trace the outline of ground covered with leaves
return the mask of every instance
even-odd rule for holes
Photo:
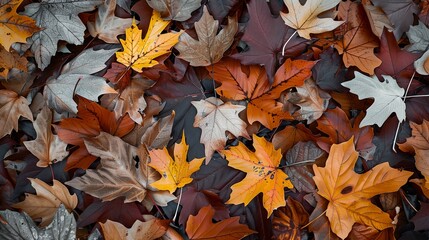
[[[429,1],[395,0],[269,0],[174,0],[0,0],[0,239],[347,239],[429,239],[429,234],[429,29]]]

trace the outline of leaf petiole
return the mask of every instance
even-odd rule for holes
[[[295,30],[294,32],[288,39],[283,46],[282,51],[282,57],[283,55],[284,57],[285,53],[286,46],[291,39],[296,35],[297,31]]]
[[[182,196],[182,192],[183,188],[184,187],[180,188],[180,193],[179,198],[176,209],[174,216],[172,220],[172,222],[175,222],[176,220],[176,216],[177,218],[178,211],[180,204]]]

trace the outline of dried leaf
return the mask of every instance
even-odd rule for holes
[[[167,229],[168,225],[168,221],[166,220],[153,219],[145,222],[142,222],[138,220],[134,222],[133,226],[129,229],[125,227],[125,226],[118,222],[108,220],[104,223],[100,223],[103,233],[104,239],[109,240],[115,240],[119,239],[128,240],[152,240],[157,239],[164,235]]]
[[[406,51],[413,52],[424,52],[428,49],[429,45],[429,28],[427,28],[425,24],[420,21],[419,21],[418,25],[414,26],[410,26],[410,28],[408,32],[407,31],[407,36],[411,44],[406,47]]]
[[[286,202],[286,206],[279,209],[274,213],[273,224],[273,231],[275,239],[284,240],[288,239],[293,240],[298,240],[305,239],[305,231],[302,230],[301,227],[308,223],[309,215],[305,210],[303,206],[297,201],[290,197],[289,196]]]
[[[32,121],[33,121],[33,116],[31,111],[29,107],[29,102],[23,97],[12,91],[6,90],[0,90],[0,126],[2,126],[0,132],[0,139],[12,132],[12,130],[18,131],[18,121],[21,115],[22,116]]]
[[[11,69],[14,68],[18,69],[22,71],[27,71],[27,66],[28,62],[26,58],[22,56],[20,56],[17,52],[13,51],[10,52],[5,50],[3,46],[0,45],[0,78],[8,79],[8,74]]]
[[[191,18],[191,13],[196,10],[201,6],[201,0],[173,0],[175,1],[167,0],[147,0],[148,5],[156,11],[160,12],[162,18],[166,20],[185,21]]]

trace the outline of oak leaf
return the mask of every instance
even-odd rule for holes
[[[13,130],[18,131],[18,121],[21,115],[22,116],[32,121],[33,121],[33,116],[31,111],[29,107],[29,103],[26,98],[23,97],[12,91],[2,89],[0,92],[0,124],[1,128],[0,133],[0,138],[2,138],[6,135],[11,133]]]
[[[41,226],[47,226],[52,220],[54,216],[61,204],[70,212],[76,207],[78,203],[78,199],[76,194],[71,195],[66,187],[60,182],[54,179],[53,181],[53,185],[51,186],[42,181],[38,179],[33,178],[29,178],[31,184],[36,191],[36,195],[30,194],[26,194],[26,197],[24,201],[17,203],[13,205],[15,208],[19,208],[26,212],[31,218],[35,220],[41,218]]]
[[[278,168],[282,157],[280,149],[275,150],[272,144],[263,138],[253,134],[253,144],[255,152],[250,151],[243,143],[239,142],[239,145],[232,147],[228,150],[222,150],[221,153],[225,155],[228,162],[228,166],[237,169],[246,173],[246,177],[241,181],[231,186],[232,192],[229,199],[226,204],[239,204],[244,203],[245,206],[260,193],[263,192],[263,205],[268,213],[269,218],[274,210],[285,205],[284,187],[294,188],[286,173]]]
[[[37,25],[42,28],[42,30],[34,34],[29,42],[31,45],[31,50],[34,54],[37,63],[40,69],[44,70],[50,63],[52,56],[56,55],[58,41],[62,40],[72,44],[79,45],[84,42],[84,33],[86,29],[78,15],[80,13],[94,10],[96,6],[102,4],[104,0],[59,0],[42,0],[42,1],[29,4],[25,6],[24,14],[36,20]]]
[[[35,130],[37,134],[37,139],[30,141],[25,141],[23,142],[26,148],[35,156],[40,160],[35,164],[39,167],[48,167],[49,165],[62,160],[68,155],[68,151],[66,150],[67,144],[61,140],[58,136],[53,134],[51,130],[52,114],[51,110],[45,106],[39,114],[33,124]]]
[[[339,18],[347,21],[347,27],[342,39],[338,41],[334,46],[343,57],[343,61],[346,67],[355,66],[361,70],[369,74],[374,74],[374,69],[382,64],[382,61],[375,56],[374,52],[374,48],[378,47],[378,39],[371,31],[370,26],[366,17],[363,7],[357,3],[348,1],[339,3],[340,9]]]
[[[155,182],[150,185],[160,190],[167,190],[172,194],[177,188],[181,188],[192,181],[191,174],[199,170],[204,158],[193,159],[193,160],[187,163],[187,154],[189,146],[186,143],[186,139],[183,131],[181,143],[177,144],[177,142],[174,147],[174,161],[170,156],[165,146],[163,149],[153,149],[149,151],[151,162],[150,160],[149,166],[153,168],[161,174],[161,179]]]
[[[153,219],[145,222],[141,222],[140,220],[135,221],[131,228],[127,228],[119,222],[108,220],[104,223],[100,223],[103,233],[104,239],[109,240],[115,240],[119,239],[128,240],[152,240],[157,239],[164,235],[168,227],[168,221],[166,220]]]
[[[196,10],[201,6],[201,0],[173,0],[175,1],[167,0],[147,0],[148,5],[156,11],[160,12],[162,18],[166,20],[185,21],[191,18],[191,13]]]
[[[124,33],[127,26],[132,24],[132,18],[120,18],[115,16],[116,0],[106,0],[103,4],[98,7],[98,11],[96,14],[96,18],[95,22],[87,22],[88,30],[92,37],[97,37],[102,40],[108,43],[118,43],[117,36]]]
[[[173,32],[161,34],[161,33],[167,26],[171,22],[162,19],[159,12],[153,11],[149,27],[144,39],[142,39],[142,30],[139,30],[134,20],[131,27],[126,29],[126,36],[125,40],[120,40],[124,50],[116,53],[117,61],[138,72],[142,72],[144,68],[151,68],[159,63],[154,59],[165,54],[170,53],[172,47],[176,44],[181,33],[173,33]]]
[[[376,76],[369,77],[364,75],[359,72],[355,71],[355,78],[349,81],[342,83],[343,86],[349,88],[351,92],[357,95],[359,99],[374,98],[374,103],[367,109],[367,113],[365,117],[359,125],[361,127],[376,124],[381,127],[386,120],[392,113],[396,113],[397,118],[400,122],[404,121],[406,117],[405,110],[406,106],[402,98],[405,92],[403,88],[399,87],[395,79],[390,76],[383,75],[385,82],[380,82]]]
[[[245,225],[239,223],[239,217],[234,217],[226,219],[216,223],[213,223],[212,220],[215,210],[209,205],[200,209],[200,210],[196,216],[189,216],[186,227],[186,232],[190,240],[207,239],[217,239],[234,240],[241,239],[256,232],[252,230]]]
[[[225,103],[221,100],[213,97],[203,100],[191,102],[197,110],[194,123],[194,127],[199,127],[202,131],[200,142],[205,145],[206,164],[210,161],[214,152],[224,149],[227,139],[226,133],[227,131],[237,137],[242,136],[248,139],[251,139],[246,130],[247,124],[237,115],[246,108],[244,107],[246,106],[234,105],[229,102]]]
[[[297,31],[300,36],[306,39],[311,39],[310,33],[316,34],[317,33],[321,33],[333,30],[339,26],[344,22],[340,21],[335,21],[331,18],[318,18],[318,15],[337,6],[341,0],[307,0],[303,6],[299,1],[289,0],[283,0],[288,9],[289,13],[280,12],[280,16],[282,17],[285,22],[285,24],[293,28]]]
[[[29,17],[17,14],[17,10],[23,0],[6,0],[1,2],[0,9],[0,33],[1,37],[0,39],[0,43],[8,52],[12,44],[18,42],[22,43],[26,43],[26,39],[31,36],[40,29],[36,24],[35,20]]]
[[[228,25],[225,27],[217,34],[219,22],[213,18],[208,11],[206,6],[204,5],[203,14],[200,20],[195,23],[195,29],[199,40],[196,40],[187,33],[182,34],[179,39],[179,43],[174,46],[180,53],[179,57],[189,62],[191,66],[208,66],[217,62],[222,58],[224,53],[231,45],[234,39],[234,36],[238,29],[238,24],[236,19],[228,17]]]
[[[413,173],[406,171],[401,171],[390,167],[389,163],[385,162],[376,166],[366,173],[358,174],[353,171],[358,158],[358,153],[354,149],[353,137],[349,141],[339,144],[332,145],[325,167],[312,166],[315,174],[314,180],[318,189],[318,194],[329,201],[326,212],[332,231],[341,238],[346,238],[350,232],[354,223],[360,223],[381,230],[392,226],[392,220],[389,215],[371,203],[370,198],[378,194],[397,191],[400,187],[406,183],[408,179]]]
[[[27,71],[27,64],[28,62],[26,58],[27,57],[21,56],[17,53],[18,52],[12,51],[9,52],[5,50],[3,46],[0,45],[0,78],[4,78],[4,79],[8,80],[8,74],[11,69],[14,68],[18,69],[22,71]]]

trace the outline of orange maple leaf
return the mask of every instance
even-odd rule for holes
[[[328,159],[324,168],[313,165],[313,169],[315,174],[314,179],[318,189],[318,194],[329,201],[326,212],[332,231],[341,238],[346,238],[350,232],[354,223],[359,223],[382,230],[392,226],[392,219],[390,219],[389,214],[384,212],[375,205],[371,203],[370,198],[378,194],[397,191],[400,187],[406,183],[408,179],[413,173],[406,171],[402,171],[391,168],[387,162],[378,165],[366,173],[358,174],[353,170],[358,158],[358,152],[354,149],[353,137],[345,143],[332,145]]]
[[[263,204],[268,213],[268,217],[272,214],[273,210],[286,204],[284,194],[284,187],[293,188],[292,182],[286,178],[288,178],[287,174],[278,168],[282,157],[280,149],[275,150],[272,144],[263,138],[253,135],[255,152],[250,151],[243,143],[239,142],[239,145],[233,147],[229,150],[222,150],[221,153],[225,154],[229,166],[247,173],[246,177],[240,182],[235,184],[231,187],[232,191],[230,198],[226,204],[238,204],[243,203],[246,205],[261,192],[263,193]]]

